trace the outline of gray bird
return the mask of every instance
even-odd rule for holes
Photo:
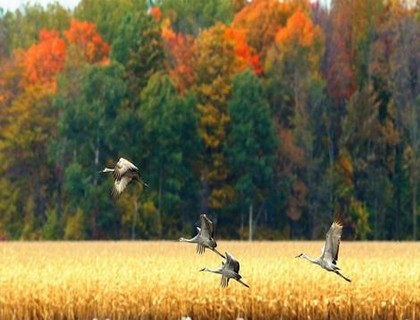
[[[118,198],[132,181],[136,181],[142,184],[146,187],[149,186],[140,178],[139,173],[139,169],[132,163],[124,158],[120,158],[115,167],[116,168],[105,168],[100,172],[104,173],[111,172],[113,173],[114,181],[115,179],[112,194],[116,198]]]
[[[248,288],[249,288],[248,284],[247,284],[241,280],[241,275],[239,275],[240,265],[238,261],[230,254],[227,252],[225,252],[227,258],[226,259],[226,263],[222,262],[222,266],[216,269],[212,269],[205,267],[199,271],[206,271],[215,273],[220,274],[222,275],[221,282],[221,287],[227,287],[230,279],[233,279],[237,281]]]
[[[351,280],[343,275],[339,271],[340,269],[337,265],[338,255],[343,225],[338,221],[334,221],[326,235],[326,240],[321,256],[315,259],[312,258],[303,253],[299,254],[296,258],[302,258],[320,266],[326,270],[330,271],[335,273],[347,281],[351,283]]]
[[[216,249],[217,245],[216,241],[214,239],[214,229],[212,221],[205,214],[201,214],[200,216],[201,228],[197,227],[198,232],[196,236],[190,239],[186,239],[182,237],[178,240],[181,242],[196,243],[198,248],[196,250],[198,254],[204,254],[206,247],[224,258],[226,258]]]

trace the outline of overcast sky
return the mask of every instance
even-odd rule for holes
[[[24,4],[29,3],[33,4],[37,3],[43,5],[45,8],[48,3],[50,3],[59,2],[62,6],[66,8],[72,9],[81,1],[79,0],[0,0],[0,7],[6,10],[14,11],[15,10],[23,6]]]

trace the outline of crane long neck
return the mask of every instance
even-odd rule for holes
[[[205,271],[215,273],[221,274],[222,273],[220,268],[216,269],[212,269],[207,267],[205,267],[200,271]]]
[[[310,257],[303,253],[301,256],[303,258],[311,262],[312,263],[318,264],[318,260],[316,259],[314,259]]]
[[[182,237],[180,238],[179,239],[180,242],[196,243],[197,243],[197,236],[193,237],[195,238],[187,239]]]

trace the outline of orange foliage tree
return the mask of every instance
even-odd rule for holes
[[[316,72],[319,68],[321,59],[323,54],[324,42],[323,32],[319,26],[315,26],[311,20],[304,12],[297,10],[287,21],[286,26],[278,31],[275,37],[275,42],[279,48],[281,59],[287,59],[291,60],[302,59],[306,60],[311,72]]]
[[[256,74],[262,74],[262,66],[261,66],[258,54],[254,54],[252,48],[248,44],[246,38],[244,29],[236,29],[232,27],[228,27],[225,31],[224,36],[224,40],[233,44],[235,54],[239,58],[241,65],[239,69],[240,70],[246,69],[249,65],[253,69]]]
[[[55,77],[57,73],[63,69],[66,55],[66,46],[63,40],[59,36],[58,31],[41,29],[39,33],[39,42],[31,46],[27,51],[25,55],[24,64],[25,67],[27,80],[32,84],[39,83],[51,85],[55,84]]]
[[[181,33],[175,33],[170,26],[170,20],[166,19],[162,25],[162,35],[165,45],[167,65],[170,75],[176,85],[177,89],[182,93],[189,89],[195,82],[195,76],[193,64],[194,46],[195,41],[193,37],[189,35],[185,35]]]
[[[320,64],[324,50],[324,36],[321,28],[313,23],[308,14],[301,10],[296,10],[290,17],[284,27],[279,29],[275,36],[275,45],[267,54],[265,68],[270,97],[278,120],[278,133],[282,142],[279,149],[278,166],[278,177],[284,181],[289,181],[289,189],[290,195],[287,202],[287,215],[293,220],[299,219],[306,205],[307,190],[311,188],[312,180],[308,178],[310,170],[313,157],[314,142],[313,125],[315,121],[311,119],[312,109],[316,102],[310,95],[322,90],[323,84],[320,73]]]
[[[353,1],[348,0],[344,1],[335,1],[331,12],[332,20],[332,26],[333,30],[329,44],[330,48],[327,60],[328,67],[327,74],[327,88],[329,93],[332,98],[335,105],[343,106],[345,101],[349,99],[356,89],[354,70],[352,64],[354,57],[354,51],[352,48],[352,31]]]
[[[200,178],[202,185],[202,198],[203,210],[214,209],[219,209],[232,199],[234,192],[232,187],[225,184],[229,173],[225,156],[222,149],[223,141],[226,135],[226,127],[229,121],[229,116],[227,112],[227,99],[231,90],[230,78],[234,74],[237,64],[232,45],[228,46],[223,40],[223,36],[227,27],[222,24],[217,24],[211,28],[201,33],[195,44],[194,66],[196,79],[194,88],[197,98],[197,108],[200,114],[199,127],[199,134],[205,148],[205,153],[200,162]]]
[[[96,27],[93,23],[87,22],[78,21],[73,19],[71,21],[69,30],[64,31],[64,34],[69,44],[73,44],[79,47],[82,51],[85,58],[87,62],[91,64],[98,63],[106,63],[108,59],[110,48],[108,44],[104,41],[100,34],[96,31]]]
[[[22,230],[14,230],[19,237],[30,239],[41,236],[36,231],[39,224],[46,219],[45,214],[52,191],[47,188],[51,186],[50,182],[56,179],[53,169],[46,161],[46,155],[52,140],[57,138],[57,131],[58,115],[53,105],[55,94],[57,74],[63,71],[70,56],[67,44],[74,45],[78,52],[83,54],[87,63],[101,63],[106,61],[109,53],[109,47],[97,32],[93,24],[80,22],[73,20],[69,29],[64,32],[68,43],[61,38],[57,30],[41,29],[39,33],[39,41],[31,46],[26,51],[20,50],[14,51],[11,59],[3,61],[0,66],[0,122],[2,129],[2,136],[0,140],[0,162],[4,164],[0,169],[0,185],[9,185],[10,181],[14,181],[12,188],[5,192],[0,192],[0,198],[8,208],[24,208],[14,215],[11,210],[3,221],[10,223],[17,221],[24,221]],[[19,194],[19,198],[15,198],[14,194]]]
[[[288,18],[298,9],[308,12],[310,7],[307,0],[291,1],[265,0],[255,0],[243,7],[235,16],[232,25],[235,28],[239,28],[243,29],[249,44],[255,49],[257,54],[259,54],[263,61],[269,49],[272,45],[276,34],[278,32],[279,28],[285,25]]]
[[[161,10],[159,6],[154,6],[149,9],[149,14],[151,14],[155,20],[155,21],[159,21],[161,18],[162,14]]]
[[[242,34],[223,24],[219,23],[214,26],[202,32],[195,43],[194,62],[195,75],[196,79],[194,89],[197,99],[197,108],[200,114],[199,129],[199,134],[202,139],[205,148],[205,152],[200,167],[200,178],[202,183],[203,211],[210,208],[220,209],[233,198],[234,194],[233,188],[227,182],[230,173],[225,157],[223,147],[226,136],[226,127],[230,120],[227,108],[232,85],[231,80],[235,74],[252,66],[252,54]]]
[[[306,13],[298,9],[287,21],[286,26],[278,31],[275,37],[275,45],[268,53],[265,66],[269,79],[268,83],[274,96],[272,98],[285,108],[281,116],[283,121],[287,121],[287,117],[293,116],[296,108],[301,108],[306,104],[307,94],[311,86],[311,81],[321,81],[320,68],[320,64],[324,51],[324,36],[321,28],[313,23]]]

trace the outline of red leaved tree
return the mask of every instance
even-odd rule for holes
[[[96,27],[94,23],[78,21],[73,19],[71,21],[69,30],[64,31],[65,38],[67,39],[68,43],[78,46],[82,51],[85,58],[87,62],[91,64],[98,63],[107,63],[110,49],[110,47],[103,39],[100,34],[96,31]]]
[[[298,9],[309,12],[310,7],[307,0],[289,1],[267,0],[255,0],[246,5],[236,14],[232,23],[232,27],[236,28],[240,28],[244,30],[247,41],[260,57],[264,61],[267,53],[273,42],[276,34],[281,27],[285,25],[288,18]]]
[[[189,89],[195,82],[195,76],[193,64],[194,48],[194,44],[195,40],[192,36],[174,32],[170,26],[170,20],[166,18],[162,25],[162,37],[164,41],[167,59],[167,66],[171,77],[176,85],[178,90],[182,93]]]
[[[239,59],[242,65],[239,70],[246,69],[249,65],[253,69],[256,74],[261,74],[263,70],[260,62],[258,54],[254,54],[252,48],[248,44],[246,39],[245,30],[243,29],[236,29],[232,27],[227,27],[224,33],[224,37],[225,41],[231,42],[233,45],[235,54]]]
[[[153,6],[155,7],[151,7],[149,11],[149,14],[151,14],[155,20],[156,21],[160,21],[162,14],[161,10],[159,6]]]
[[[55,77],[57,73],[63,69],[66,55],[66,46],[63,40],[59,36],[58,32],[54,30],[41,29],[39,33],[39,42],[31,46],[26,52],[24,60],[24,64],[26,72],[26,78],[31,84],[40,83],[55,86]]]
[[[335,106],[343,106],[345,102],[349,99],[356,89],[355,77],[353,65],[354,57],[354,51],[352,47],[353,40],[352,40],[354,12],[353,7],[353,1],[347,0],[345,1],[335,1],[331,12],[333,29],[330,41],[328,42],[329,46],[327,61],[328,68],[327,73],[327,88],[330,95],[333,99]]]

